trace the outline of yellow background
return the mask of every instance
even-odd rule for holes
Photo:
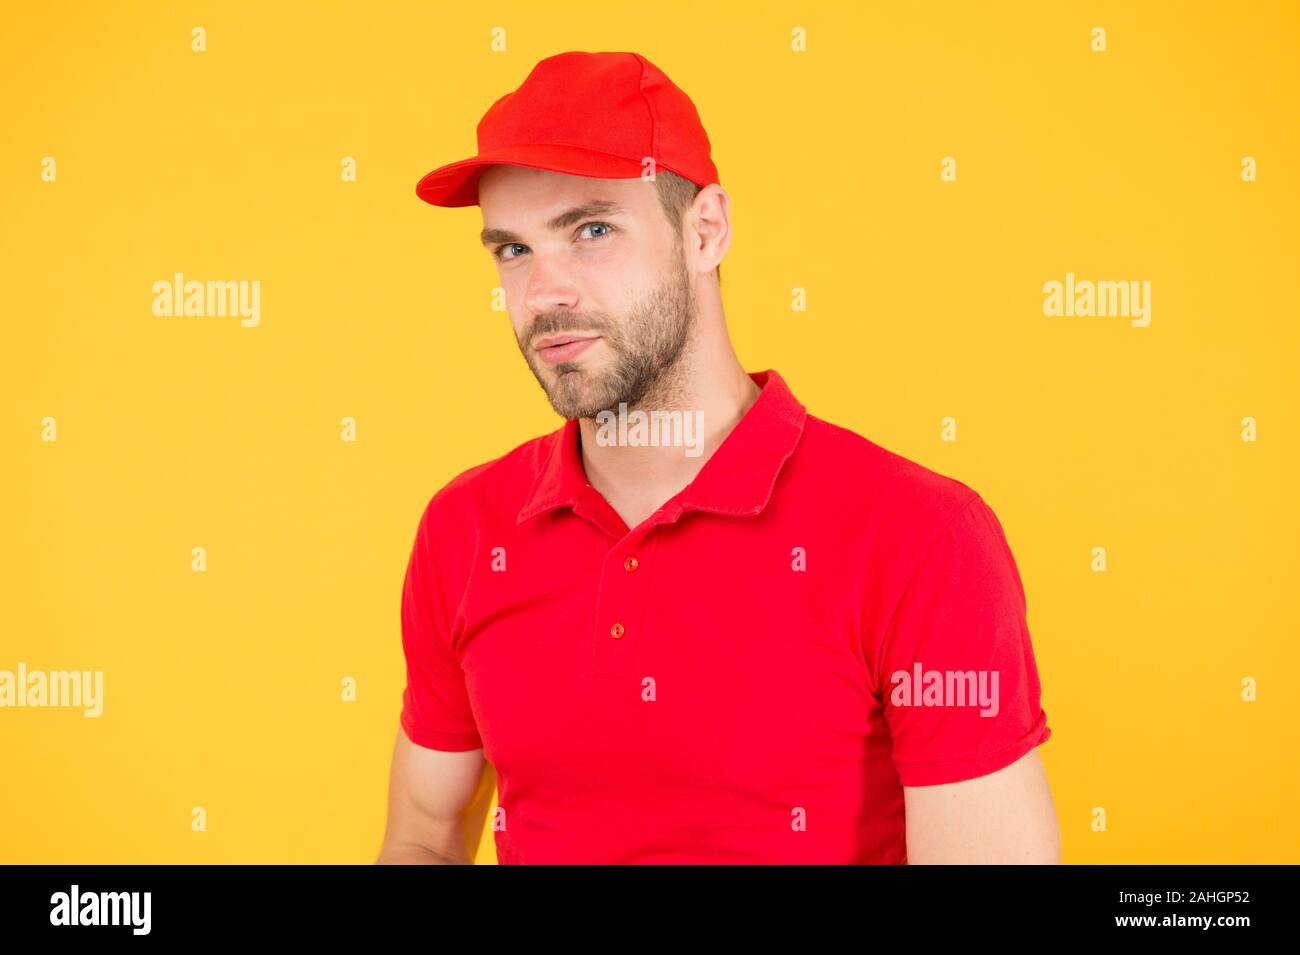
[[[568,49],[641,51],[696,101],[734,210],[723,292],[734,341],[747,369],[777,368],[811,411],[978,489],[1000,517],[1022,573],[1052,739],[1043,747],[1069,862],[1300,862],[1297,672],[1297,428],[1300,4],[1274,3],[619,3],[7,3],[0,15],[2,263],[0,669],[104,669],[106,711],[0,709],[0,862],[371,862],[378,849],[402,687],[399,588],[417,521],[430,495],[455,474],[559,425],[490,300],[497,273],[478,243],[479,209],[434,209],[414,197],[415,181],[432,167],[473,154],[476,120],[541,58]],[[153,316],[151,284],[179,271],[191,278],[260,280],[262,322]],[[1042,284],[1070,271],[1083,280],[1150,280],[1152,319],[1044,317]],[[357,157],[358,182],[341,182],[342,157]],[[207,573],[190,571],[192,547],[207,548]],[[1241,157],[1257,158],[1258,182],[1242,182]],[[1258,442],[1240,440],[1242,417],[1258,420]],[[940,182],[942,157],[956,158],[958,181]],[[344,416],[357,418],[357,443],[339,439]],[[958,441],[940,441],[942,417],[956,418]],[[1258,680],[1258,702],[1241,701],[1241,679]],[[57,442],[39,440],[43,417],[57,419]],[[1090,50],[1092,27],[1107,29],[1107,52]],[[56,158],[57,182],[40,181],[43,156]],[[808,311],[790,310],[793,287],[807,288]],[[192,27],[207,29],[207,52],[191,51]],[[207,831],[191,831],[192,807],[207,808]],[[345,676],[357,678],[358,701],[340,701]],[[1089,569],[1095,546],[1107,548],[1108,571]],[[796,27],[807,29],[807,53],[790,50]],[[1105,807],[1107,831],[1092,831],[1092,808]],[[507,51],[490,50],[495,27],[506,30]]]

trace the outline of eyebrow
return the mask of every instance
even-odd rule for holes
[[[618,204],[610,200],[597,199],[588,201],[564,211],[546,223],[547,229],[551,231],[559,231],[591,216],[616,216],[624,214],[626,210]],[[484,228],[480,235],[481,243],[485,246],[517,242],[522,243],[522,238],[509,230],[493,228]]]

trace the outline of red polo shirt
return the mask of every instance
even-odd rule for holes
[[[763,391],[690,484],[632,530],[585,479],[577,420],[459,475],[432,497],[418,526],[404,582],[401,618],[407,677],[400,722],[413,743],[448,752],[479,748],[496,770],[503,817],[494,835],[500,863],[905,863],[904,787],[946,783],[995,772],[1050,737],[1026,621],[1025,595],[1011,551],[993,512],[974,490],[808,413],[775,370],[750,375]]]

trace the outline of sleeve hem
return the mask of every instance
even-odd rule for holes
[[[409,739],[414,743],[426,748],[450,752],[463,752],[483,748],[481,736],[477,733],[449,733],[414,727],[408,718],[403,714],[400,721],[402,728]]]
[[[947,760],[919,762],[895,762],[900,781],[903,786],[924,786],[955,782],[990,774],[1011,764],[1051,737],[1051,730],[1046,723],[1046,713],[1040,711],[1039,717],[1031,731],[1021,738],[990,752]]]

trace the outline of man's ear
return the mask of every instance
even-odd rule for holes
[[[731,237],[729,196],[719,184],[713,183],[701,190],[695,198],[686,218],[686,241],[700,271],[710,273],[719,266],[730,247]]]

